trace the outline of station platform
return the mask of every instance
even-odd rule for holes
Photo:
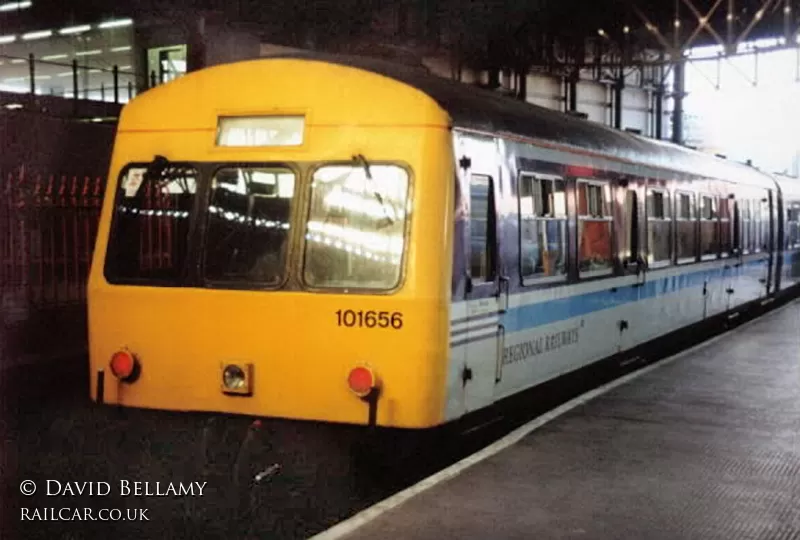
[[[519,429],[481,457],[472,457],[320,534],[317,538],[375,539],[380,538],[427,539],[455,538],[610,539],[800,539],[800,303],[795,301],[749,323],[593,392],[590,400],[574,400],[548,419]]]

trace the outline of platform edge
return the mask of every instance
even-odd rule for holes
[[[532,432],[564,414],[606,393],[635,379],[672,363],[690,354],[711,346],[734,331],[739,331],[758,322],[762,322],[780,313],[800,300],[792,300],[782,306],[704,341],[674,355],[663,359],[598,387],[575,398],[517,428],[500,439],[473,454],[397,493],[367,508],[347,519],[313,536],[308,540],[338,540],[353,532],[387,512],[398,507],[417,495],[460,474],[472,466],[492,456],[513,445]]]

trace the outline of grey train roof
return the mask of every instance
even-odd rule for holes
[[[507,133],[534,138],[603,154],[658,168],[666,168],[713,178],[732,179],[774,188],[774,180],[753,168],[669,143],[646,138],[611,128],[518,100],[490,91],[430,74],[425,68],[398,64],[372,58],[311,53],[296,53],[265,58],[298,59],[331,63],[355,68],[375,73],[409,85],[425,93],[438,103],[452,118],[454,126],[498,133]]]

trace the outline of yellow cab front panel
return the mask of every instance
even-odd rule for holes
[[[357,366],[367,365],[380,381],[377,425],[411,428],[431,427],[443,421],[452,241],[453,176],[451,140],[446,114],[428,96],[399,82],[348,67],[304,60],[266,59],[205,69],[143,94],[124,109],[118,128],[90,279],[89,308],[91,396],[106,403],[145,408],[218,412],[357,424],[367,424],[369,406],[353,392],[347,376]],[[232,364],[250,371],[243,394],[223,393],[223,367]],[[125,381],[126,358],[112,358],[121,351],[137,362],[136,372]],[[339,234],[355,223],[369,223],[345,238]],[[391,242],[380,236],[392,231]]]

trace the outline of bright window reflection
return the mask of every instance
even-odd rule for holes
[[[350,289],[393,289],[400,279],[407,211],[408,175],[404,169],[391,165],[369,165],[370,179],[364,166],[324,166],[315,172],[312,181],[312,199],[306,234],[306,245],[304,279],[309,286]]]

